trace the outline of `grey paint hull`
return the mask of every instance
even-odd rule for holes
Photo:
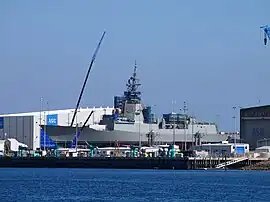
[[[112,131],[103,131],[97,130],[90,128],[84,128],[79,137],[79,141],[89,141],[93,143],[108,143],[117,141],[122,142],[130,142],[130,143],[139,141],[139,134],[141,134],[141,142],[147,142],[148,140],[146,134],[150,131],[148,130],[146,131],[141,128],[141,132],[134,130],[122,130],[116,129]],[[46,129],[48,135],[55,141],[71,141],[75,138],[76,128],[67,126],[47,126]],[[160,129],[156,130],[152,129],[158,133],[155,137],[155,141],[160,142],[172,142],[173,138],[173,129]],[[194,142],[190,129],[186,131],[186,136],[183,129],[175,129],[175,142],[183,142],[185,141],[190,142]],[[228,137],[228,135],[222,135],[215,133],[210,133],[202,136],[201,141],[206,142],[218,142],[226,140]]]

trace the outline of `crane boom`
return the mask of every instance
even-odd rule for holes
[[[71,144],[71,148],[75,148],[78,142],[79,137],[81,133],[85,127],[90,118],[94,112],[94,110],[92,110],[90,114],[88,116],[83,125],[80,129],[77,134],[76,133],[73,139]]]
[[[72,127],[76,116],[79,105],[84,91],[91,69],[94,62],[99,49],[104,37],[106,32],[104,31],[97,47],[95,51],[90,64],[88,70],[84,81],[83,86],[80,93],[76,106],[73,116],[71,123],[71,125]]]

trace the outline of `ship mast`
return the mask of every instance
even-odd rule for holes
[[[137,77],[137,64],[135,59],[135,61],[134,70],[132,75],[128,80],[126,85],[127,87],[127,91],[124,92],[124,95],[126,99],[127,104],[128,103],[135,104],[139,104],[141,101],[141,93],[142,92],[138,91],[138,87],[142,84],[139,83],[139,79]]]

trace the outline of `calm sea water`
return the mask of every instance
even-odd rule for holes
[[[270,201],[270,172],[254,171],[188,171],[162,170],[123,170],[101,169],[28,169],[0,168],[0,196],[2,202],[15,201],[32,202],[36,201],[40,202],[45,201],[123,201],[213,201]]]

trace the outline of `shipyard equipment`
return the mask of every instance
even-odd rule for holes
[[[103,32],[102,36],[96,49],[93,56],[87,72],[82,88],[77,102],[74,114],[73,115],[72,122],[71,120],[71,125],[72,127],[76,116],[79,105],[84,91],[91,69],[94,62],[99,49],[104,37],[106,32]]]
[[[137,157],[138,149],[138,147],[132,145],[130,148],[130,152],[131,150],[130,155],[132,157]]]
[[[170,145],[168,148],[168,157],[174,158],[175,156],[175,150],[174,145]]]
[[[269,25],[265,25],[260,27],[262,30],[263,28],[264,36],[264,44],[267,45],[267,37],[269,41],[270,39],[270,27],[267,26]]]
[[[93,109],[85,121],[83,125],[78,132],[78,127],[76,124],[76,133],[73,140],[72,139],[71,148],[76,148],[77,146],[79,137],[81,133],[86,126],[87,123],[94,112]]]
[[[77,112],[82,96],[88,79],[91,69],[96,57],[102,42],[106,32],[103,32],[102,36],[95,51],[88,69],[83,85],[78,99],[74,113],[72,118],[71,125],[72,127],[77,113]],[[77,148],[78,139],[82,131],[85,127],[88,121],[92,115],[94,111],[91,111],[91,112],[84,123],[82,129],[81,127],[79,132],[77,129],[78,129],[78,126],[76,122],[76,133],[71,145],[72,148],[76,147]]]

